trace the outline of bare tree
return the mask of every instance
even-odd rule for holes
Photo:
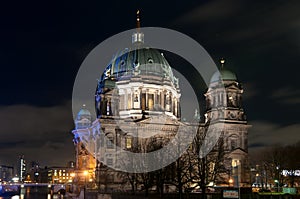
[[[188,154],[189,156],[189,162],[190,166],[189,173],[189,177],[191,182],[201,189],[203,199],[206,197],[206,192],[207,186],[209,182],[214,182],[221,177],[223,173],[227,173],[226,169],[224,166],[224,157],[225,155],[223,137],[219,138],[219,140],[217,144],[209,154],[204,157],[200,157],[199,154],[207,132],[205,131],[203,132],[199,131],[195,137],[192,147]]]

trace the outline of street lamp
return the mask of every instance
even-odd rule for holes
[[[84,198],[86,198],[86,178],[88,174],[88,171],[86,170],[84,170],[83,174],[85,178],[84,189]]]
[[[87,170],[86,169],[83,173],[83,174],[85,178],[85,188],[86,186],[86,179],[88,175],[89,174]]]
[[[231,177],[228,182],[229,182],[229,186],[232,186],[233,182],[233,179]]]
[[[274,181],[277,181],[277,192],[279,192],[280,182],[280,175],[279,166],[276,166],[277,174],[278,175],[276,180]]]

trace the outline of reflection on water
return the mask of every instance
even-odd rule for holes
[[[63,195],[59,194],[55,194],[51,193],[49,189],[46,187],[24,187],[26,188],[21,188],[20,195],[11,196],[7,197],[0,197],[0,199],[65,199],[65,197]]]

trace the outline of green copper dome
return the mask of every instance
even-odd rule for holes
[[[151,48],[140,48],[142,49],[137,49],[127,52],[123,53],[114,59],[112,61],[110,65],[106,68],[107,72],[103,74],[112,78],[118,78],[124,76],[130,76],[134,74],[134,71],[139,71],[139,74],[144,75],[151,75],[169,77],[173,80],[173,74],[169,64],[164,57],[158,50]]]
[[[174,76],[171,68],[169,64],[165,58],[162,53],[161,53],[156,49],[146,47],[144,48],[138,48],[130,51],[126,49],[119,55],[114,58],[106,68],[98,84],[98,90],[104,88],[114,88],[114,82],[125,79],[129,79],[137,75],[141,76],[154,77],[162,78],[171,82],[178,88],[178,79]]]
[[[90,117],[91,115],[90,111],[85,108],[84,106],[83,108],[81,108],[77,115],[77,118],[86,117]]]
[[[220,69],[220,71],[215,72],[212,77],[210,82],[212,83],[215,82],[219,81],[221,79],[224,81],[236,81],[237,79],[236,75],[232,72],[228,70],[224,69]]]

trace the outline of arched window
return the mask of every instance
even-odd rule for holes
[[[108,136],[106,140],[106,147],[109,149],[113,149],[113,144],[114,146],[113,141],[113,137],[109,136]]]
[[[132,138],[130,137],[126,137],[125,141],[125,145],[126,149],[131,149],[132,147]]]
[[[148,106],[149,110],[153,110],[154,106],[154,94],[148,94]]]
[[[229,150],[233,150],[240,147],[239,136],[235,134],[234,134],[230,136],[229,136],[228,140],[227,144],[228,142],[228,148]]]
[[[231,150],[233,150],[237,148],[237,140],[236,139],[232,139],[231,142]]]

